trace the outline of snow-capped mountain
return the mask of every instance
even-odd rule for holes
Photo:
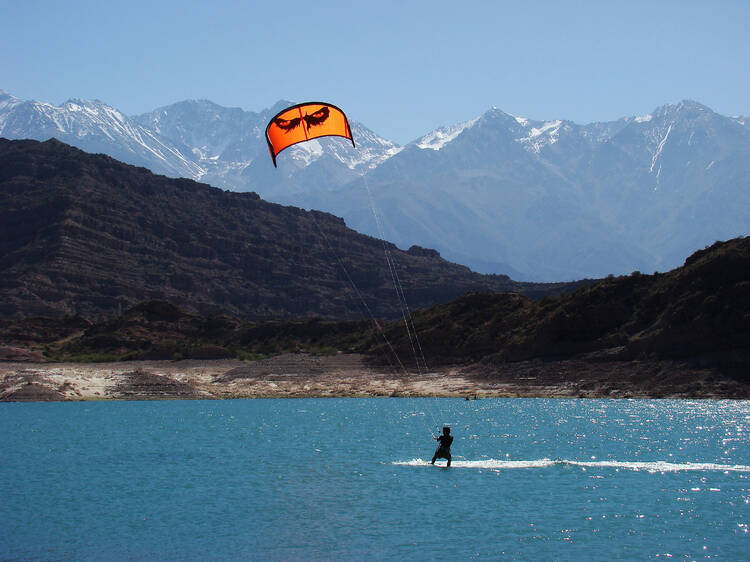
[[[356,149],[344,139],[330,138],[318,139],[291,147],[278,160],[279,170],[274,169],[269,158],[265,137],[265,128],[269,120],[279,111],[293,102],[280,100],[273,107],[257,113],[223,107],[206,100],[190,100],[177,103],[134,118],[136,122],[168,138],[178,146],[181,151],[191,154],[193,159],[204,171],[201,181],[240,191],[251,190],[273,200],[276,192],[293,193],[340,185],[347,182],[377,165],[399,150],[397,145],[380,137],[359,123],[351,122]],[[297,177],[304,171],[304,180]]]
[[[152,130],[142,126],[116,109],[100,101],[70,100],[58,106],[43,102],[21,100],[0,89],[0,136],[10,139],[29,138],[39,140],[46,140],[52,137],[87,151],[104,153],[128,163],[147,167],[158,173],[174,176],[200,178],[204,171],[188,155],[184,154],[171,142]]]
[[[356,149],[342,139],[319,139],[289,148],[279,160],[279,170],[275,170],[269,158],[264,133],[268,119],[293,102],[280,101],[272,107],[258,113],[220,106],[207,100],[188,100],[157,109],[147,114],[129,117],[100,101],[70,100],[58,106],[45,102],[23,101],[0,89],[0,136],[11,139],[28,138],[43,140],[53,137],[89,152],[103,152],[127,163],[146,167],[158,173],[176,177],[187,177],[237,191],[255,191],[271,199],[277,191],[291,193],[343,184],[377,165],[399,150],[397,145],[377,135],[358,122],[351,123]],[[297,177],[304,170],[305,179]]]
[[[715,241],[750,233],[750,118],[722,116],[694,101],[657,107],[651,114],[582,125],[564,120],[538,121],[508,114],[495,107],[468,122],[439,128],[402,147],[380,137],[358,122],[351,122],[356,148],[343,138],[322,138],[290,147],[279,157],[279,170],[273,168],[263,135],[267,121],[290,102],[283,101],[258,113],[223,107],[208,101],[184,101],[132,118],[99,101],[72,100],[60,105],[20,100],[0,91],[0,137],[46,139],[52,136],[90,152],[101,152],[167,175],[188,177],[237,191],[255,191],[268,200],[329,211],[344,217],[349,226],[406,247],[416,244],[437,249],[447,258],[483,272],[507,273],[520,280],[559,280],[668,269],[678,266],[690,253]]]
[[[659,107],[648,115],[585,125],[559,120],[541,122],[513,116],[494,108],[472,121],[453,127],[441,128],[413,142],[365,176],[335,193],[318,192],[295,198],[298,205],[325,209],[345,217],[349,226],[375,235],[380,232],[370,208],[369,192],[374,193],[385,237],[399,245],[416,244],[438,248],[444,256],[486,272],[506,272],[520,279],[555,280],[670,269],[681,264],[690,253],[718,240],[750,233],[750,131],[741,118],[724,117],[693,101]]]

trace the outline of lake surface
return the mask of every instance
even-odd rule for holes
[[[528,560],[677,559],[748,560],[750,552],[750,401],[487,399],[483,400],[383,398],[379,399],[329,399],[1,404],[0,412],[0,559],[366,559],[503,558]],[[449,469],[426,465],[435,449],[430,433],[445,421],[452,425],[454,466]]]

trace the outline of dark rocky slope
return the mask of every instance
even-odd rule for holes
[[[613,277],[566,295],[534,301],[517,293],[476,292],[412,315],[427,365],[416,369],[413,348],[401,321],[384,326],[387,345],[370,320],[334,321],[314,318],[252,322],[227,316],[200,316],[159,300],[143,303],[108,321],[89,323],[79,318],[55,319],[3,319],[0,323],[0,359],[10,349],[21,362],[23,350],[38,355],[45,350],[47,359],[90,361],[133,359],[254,359],[290,352],[295,364],[285,366],[270,358],[272,372],[282,367],[299,383],[290,396],[323,395],[344,379],[356,378],[358,382],[343,393],[391,392],[368,386],[388,374],[409,392],[462,393],[490,396],[650,397],[748,398],[750,389],[750,237],[718,243],[691,256],[682,267],[664,274]],[[177,377],[169,380],[125,366],[126,378],[114,397],[195,397],[195,389]],[[32,371],[19,366],[0,382],[0,399],[63,399],[47,392],[58,388],[30,375]],[[317,354],[340,359],[340,352],[367,353],[367,369],[360,365],[320,382]],[[236,377],[262,386],[247,387],[242,395],[264,395],[264,361],[249,361],[213,381],[233,385]],[[439,379],[441,388],[415,390],[416,386]],[[205,396],[224,396],[214,384]]]
[[[470,290],[520,291],[535,297],[571,288],[570,284],[519,284],[504,276],[479,275],[462,266],[446,262],[435,252],[414,247],[407,252],[347,228],[342,219],[324,213],[267,203],[252,193],[233,193],[185,179],[170,179],[101,155],[88,154],[57,141],[0,141],[0,314],[11,317],[80,315],[90,319],[115,316],[121,310],[150,299],[161,299],[202,314],[226,313],[247,319],[315,315],[332,318],[361,318],[369,315],[362,301],[375,317],[394,317],[400,313],[384,255],[386,247],[394,258],[410,307],[419,308],[450,300]]]
[[[590,363],[621,362],[649,359],[689,362],[694,365],[716,368],[750,382],[750,236],[717,243],[690,256],[682,267],[663,274],[646,275],[636,272],[628,276],[612,277],[562,296],[533,301],[519,294],[472,293],[453,302],[415,313],[414,321],[424,353],[432,364],[480,361],[487,365],[500,365],[532,360],[555,361],[576,358]],[[387,332],[392,346],[402,356],[411,357],[411,346],[403,331],[393,325]]]

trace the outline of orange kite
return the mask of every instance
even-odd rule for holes
[[[355,147],[347,118],[341,109],[331,104],[320,102],[306,102],[285,109],[272,118],[266,128],[266,138],[273,162],[276,168],[276,158],[279,153],[289,146],[315,138],[327,136],[338,136],[350,139]]]

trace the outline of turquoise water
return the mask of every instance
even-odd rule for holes
[[[380,399],[326,399],[0,404],[0,559],[373,559],[487,558],[579,560],[672,558],[738,560],[750,559],[750,401],[484,399],[480,400],[384,398]],[[435,448],[429,432],[445,420],[454,428],[454,468],[426,466]]]

